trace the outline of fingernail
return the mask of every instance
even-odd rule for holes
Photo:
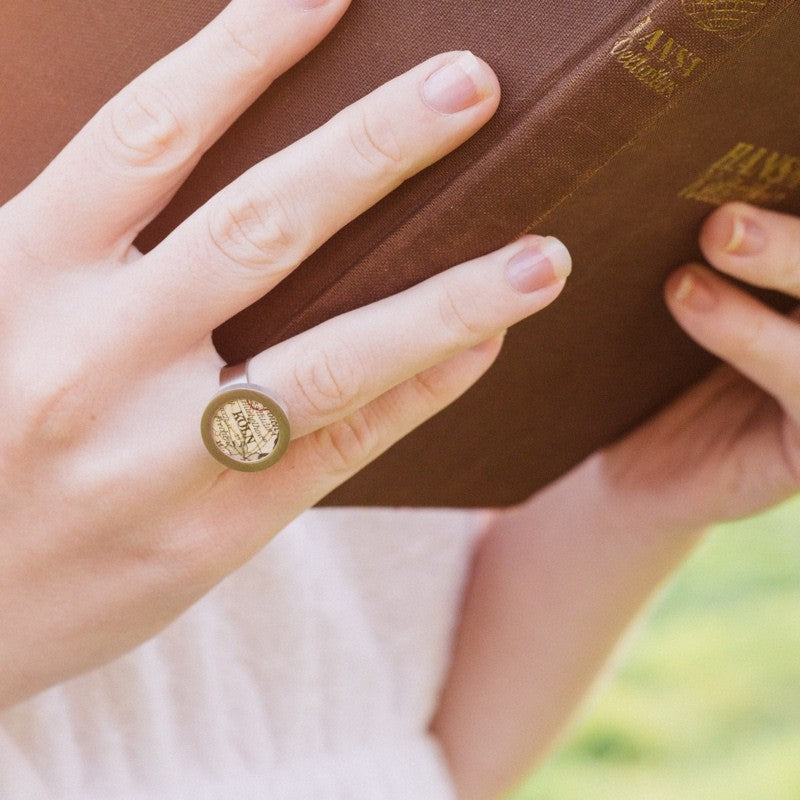
[[[293,0],[295,4],[304,9],[314,9],[326,4],[329,0]]]
[[[697,269],[687,269],[683,274],[674,292],[674,297],[676,301],[697,311],[709,311],[715,307],[717,300],[717,294],[710,282]]]
[[[727,243],[724,247],[726,253],[746,256],[755,255],[763,251],[766,244],[766,235],[760,226],[750,218],[737,215],[733,217],[731,233]]]
[[[543,289],[563,280],[570,274],[572,265],[570,254],[562,242],[554,237],[545,237],[538,242],[523,249],[510,259],[506,265],[506,276],[512,287],[521,292],[528,293]]]
[[[456,113],[476,104],[491,93],[492,85],[487,78],[485,68],[471,52],[465,51],[456,60],[438,69],[425,80],[422,87],[422,94],[426,104],[436,111],[447,114]]]

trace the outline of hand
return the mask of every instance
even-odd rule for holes
[[[800,490],[800,324],[795,319],[776,313],[724,278],[699,265],[686,266],[671,277],[666,287],[666,300],[677,321],[699,343],[728,363],[656,418],[600,456],[607,484],[625,504],[638,500],[642,512],[668,525],[698,527],[755,513],[789,497]],[[779,291],[800,299],[800,219],[740,204],[731,204],[714,212],[704,225],[700,241],[706,259],[719,271],[753,285]]]
[[[138,232],[162,208],[203,152],[268,83],[318,42],[344,10],[346,0],[235,0],[204,31],[135,80],[96,115],[34,183],[0,210],[1,325],[3,426],[0,430],[0,587],[0,704],[6,704],[119,655],[152,635],[270,540],[285,524],[471,385],[494,361],[503,329],[552,302],[562,288],[569,257],[557,241],[531,237],[471,263],[459,266],[395,297],[344,315],[253,358],[251,381],[268,386],[286,402],[295,438],[280,463],[257,475],[228,472],[209,456],[201,442],[198,420],[218,385],[221,362],[209,338],[213,328],[269,290],[334,232],[408,177],[454,148],[487,121],[498,103],[498,83],[487,66],[467,53],[436,56],[345,110],[316,132],[256,166],[214,197],[145,257],[131,246]]]
[[[432,729],[441,740],[460,798],[500,797],[545,755],[606,662],[611,651],[644,604],[687,555],[709,524],[755,512],[798,492],[800,482],[800,322],[779,315],[707,268],[691,265],[676,272],[666,286],[667,301],[677,320],[697,341],[729,363],[628,437],[591,457],[520,506],[498,513],[477,548],[450,670]],[[700,240],[707,260],[719,270],[743,281],[800,297],[800,219],[737,204],[721,208],[707,220]]]

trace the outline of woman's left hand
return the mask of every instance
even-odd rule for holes
[[[666,526],[697,527],[753,514],[785,499],[800,490],[800,322],[772,310],[719,274],[698,265],[689,265],[677,271],[666,284],[666,300],[674,316],[691,337],[727,363],[656,418],[598,456],[605,478],[614,495],[628,504],[633,502]],[[709,217],[701,231],[701,247],[710,264],[727,276],[800,299],[800,218],[735,203],[720,208]]]

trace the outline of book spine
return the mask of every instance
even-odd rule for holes
[[[519,235],[540,229],[548,215],[641,133],[658,123],[662,114],[698,88],[744,44],[755,37],[798,0],[654,0],[607,38],[596,42],[590,53],[557,81],[541,96],[522,95],[521,111],[508,131],[482,154],[474,166],[458,175],[439,195],[403,221],[311,303],[270,336],[273,342],[292,336],[331,315],[340,299],[351,295],[351,289],[382,276],[387,294],[402,290],[424,278],[434,269],[451,267],[455,252],[463,259],[476,256],[509,242],[509,230]],[[426,252],[426,263],[418,266],[418,252]]]
[[[702,90],[702,83],[735,56],[737,50],[778,19],[797,0],[732,0],[725,2],[702,0],[660,0],[597,51],[595,55],[544,100],[528,126],[522,125],[520,132],[526,146],[541,146],[542,141],[558,130],[557,144],[550,156],[557,163],[568,153],[568,169],[545,176],[546,184],[539,184],[550,199],[532,209],[530,220],[520,231],[520,235],[540,227],[547,215],[640,134],[659,124],[662,115],[692,93]]]

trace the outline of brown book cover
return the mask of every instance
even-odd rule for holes
[[[680,332],[661,301],[661,284],[671,268],[699,256],[695,239],[701,221],[714,206],[732,198],[800,212],[800,97],[797,89],[800,4],[794,0],[614,0],[555,0],[541,5],[510,0],[416,0],[408,4],[355,0],[343,20],[319,48],[274,85],[205,156],[181,191],[137,243],[146,251],[212,194],[257,161],[316,127],[346,104],[428,56],[448,49],[470,49],[494,66],[504,87],[503,103],[492,123],[456,152],[409,182],[330,241],[269,295],[215,331],[215,344],[227,361],[236,361],[347,309],[400,290],[434,273],[503,244],[526,231],[558,235],[571,249],[576,267],[565,291],[554,305],[511,331],[499,361],[475,388],[326,499],[333,504],[482,506],[512,504],[527,496],[655,411],[708,371],[713,362]],[[43,0],[16,0],[0,7],[0,202],[23,187],[106,99],[153,61],[196,31],[222,7],[224,0],[134,0],[126,4],[81,0],[55,6]]]

